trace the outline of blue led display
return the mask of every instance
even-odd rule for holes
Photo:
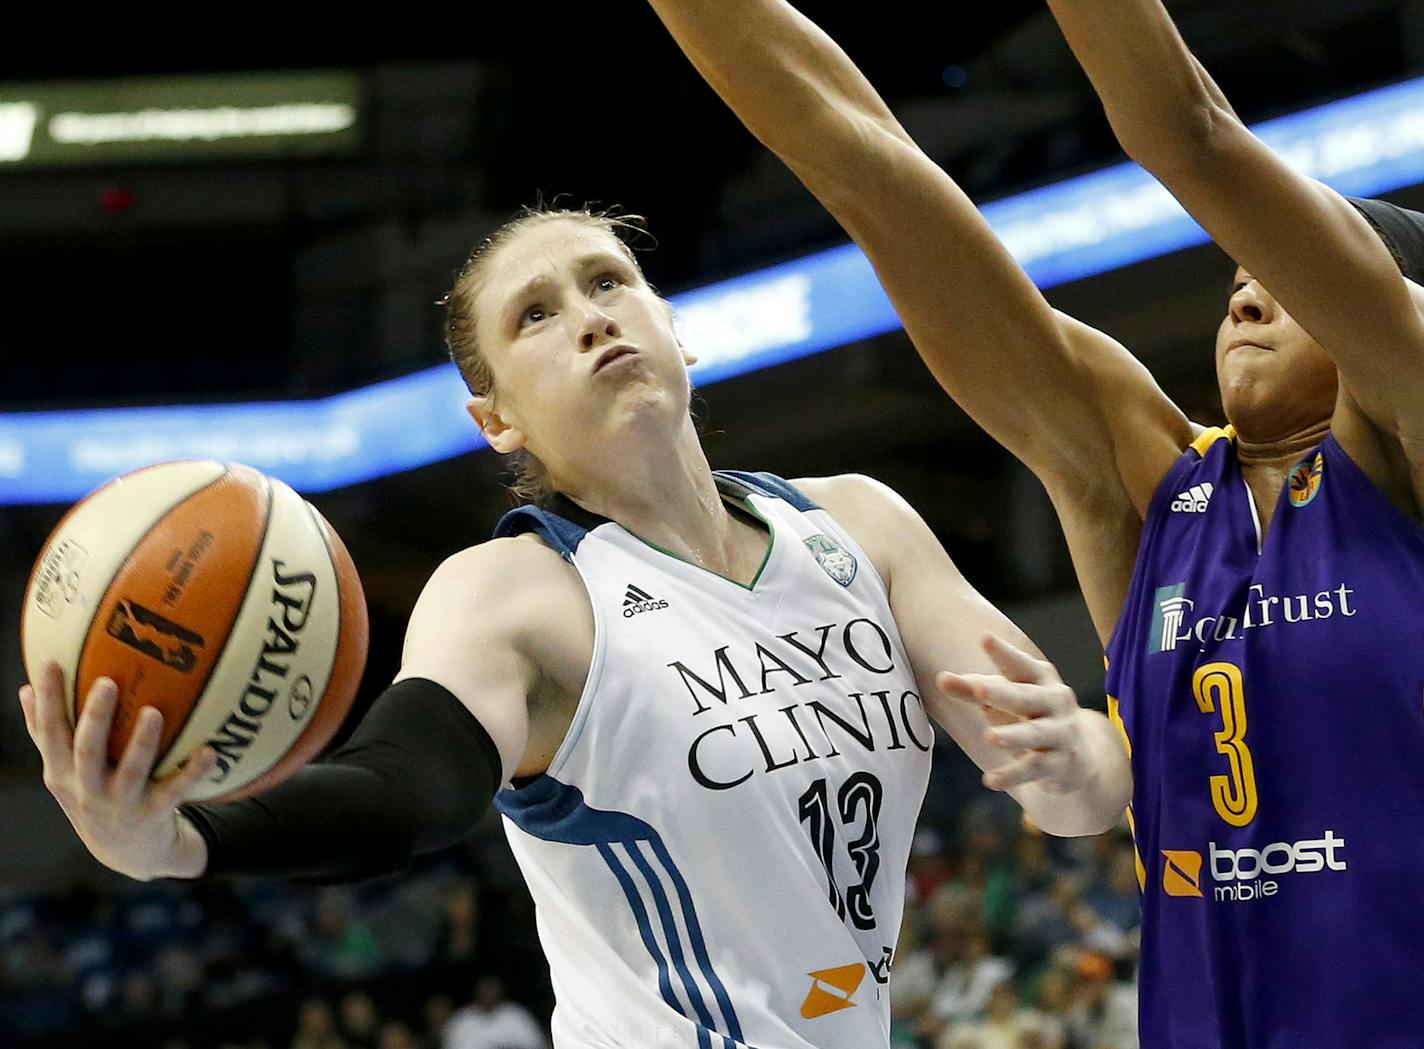
[[[58,502],[76,499],[116,474],[166,459],[207,457],[242,461],[308,492],[323,491],[414,468],[476,449],[484,443],[464,409],[466,391],[453,365],[443,365],[401,378],[313,401],[18,413],[0,416],[0,504]],[[900,325],[866,258],[851,244],[673,296],[684,343],[700,354],[691,376],[701,386],[893,330]],[[1134,164],[1121,164],[984,205],[981,212],[1035,282],[1044,289],[1204,242],[1205,234],[1152,178]],[[1298,168],[1345,193],[1374,196],[1424,181],[1424,82],[1423,77],[1263,123],[1255,133]]]

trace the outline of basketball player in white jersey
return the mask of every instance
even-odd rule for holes
[[[888,975],[901,919],[905,864],[929,770],[930,714],[1044,831],[1068,835],[1102,832],[1120,819],[1131,786],[1124,747],[1105,717],[1083,709],[1018,629],[967,584],[918,515],[889,489],[857,475],[793,481],[710,470],[688,412],[690,352],[678,343],[670,306],[652,290],[610,220],[581,211],[523,215],[473,255],[449,297],[451,349],[472,387],[471,412],[495,450],[533,457],[546,500],[507,515],[494,540],[457,553],[436,570],[411,615],[400,674],[339,752],[252,801],[175,809],[185,789],[211,767],[204,754],[166,783],[149,782],[161,717],[147,710],[121,763],[110,770],[102,757],[113,708],[113,683],[97,684],[71,737],[54,666],[20,696],[50,787],[96,858],[139,879],[242,873],[344,879],[403,868],[412,854],[461,837],[493,794],[534,897],[558,1002],[553,1023],[557,1047],[666,1046],[863,1049],[889,1045]],[[984,700],[1017,716],[985,715]]]

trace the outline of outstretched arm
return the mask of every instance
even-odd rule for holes
[[[796,480],[794,484],[828,511],[860,542],[887,586],[891,608],[919,684],[926,710],[984,772],[985,785],[1009,792],[1042,830],[1063,837],[1099,833],[1117,825],[1131,796],[1131,771],[1122,739],[1103,714],[1079,707],[1075,696],[1024,633],[968,584],[920,516],[891,489],[862,476]]]
[[[60,668],[51,661],[19,695],[28,728],[44,760],[44,779],[87,848],[104,865],[138,880],[226,873],[346,881],[402,870],[414,855],[454,842],[470,830],[500,783],[514,772],[525,750],[528,720],[525,699],[533,672],[514,642],[511,625],[523,621],[524,592],[501,585],[514,557],[488,546],[460,554],[436,572],[414,612],[400,680],[377,700],[343,748],[256,797],[230,803],[177,807],[216,762],[207,747],[164,782],[150,781],[163,720],[156,710],[144,710],[118,768],[107,767],[106,748],[118,692],[108,678],[97,681],[72,732],[65,712]],[[492,615],[483,603],[491,593],[510,592],[505,615]]]
[[[974,419],[1068,501],[1121,501],[1141,514],[1164,471],[1191,439],[1190,426],[1135,359],[1109,337],[1056,315],[965,195],[913,142],[839,46],[783,0],[651,0],[652,5],[698,70],[760,140],[779,155],[866,251],[917,348],[942,386]]]
[[[1334,359],[1350,397],[1387,436],[1418,428],[1418,401],[1424,390],[1424,326],[1412,292],[1389,252],[1355,208],[1333,190],[1296,172],[1244,127],[1212,79],[1190,53],[1159,0],[1047,0],[1068,41],[1102,101],[1124,150],[1156,176],[1236,261],[1255,277]]]

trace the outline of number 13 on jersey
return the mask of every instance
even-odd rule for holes
[[[849,828],[859,822],[859,835],[846,846],[860,881],[849,887],[843,895],[834,875],[834,846],[836,835],[826,778],[816,779],[799,800],[798,813],[801,823],[806,824],[814,848],[827,874],[829,901],[843,920],[848,917],[855,928],[865,930],[875,928],[876,922],[871,903],[872,886],[879,869],[880,845],[878,827],[883,791],[880,781],[872,773],[861,771],[853,774],[843,783],[838,793],[836,807],[841,821]]]
[[[1218,711],[1222,727],[1215,733],[1216,749],[1227,758],[1230,774],[1210,776],[1211,795],[1216,812],[1229,825],[1243,827],[1249,824],[1256,814],[1258,798],[1252,754],[1246,742],[1247,716],[1242,675],[1239,667],[1229,662],[1214,662],[1197,668],[1192,679],[1194,697],[1201,712],[1208,715]]]

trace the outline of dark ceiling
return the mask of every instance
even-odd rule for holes
[[[395,156],[270,169],[194,165],[192,171],[106,170],[0,177],[0,283],[8,292],[7,322],[0,326],[0,404],[24,408],[77,403],[320,394],[414,368],[439,356],[439,318],[432,307],[464,251],[497,221],[540,197],[619,206],[647,216],[658,246],[644,258],[650,278],[668,293],[842,240],[839,229],[700,81],[644,3],[593,5],[554,0],[536,5],[483,5],[457,16],[385,12],[379,23],[354,17],[322,31],[307,14],[277,31],[271,19],[225,19],[154,31],[115,30],[120,44],[32,48],[6,57],[2,76],[10,82],[210,71],[334,67],[361,70],[372,83],[434,81],[467,71],[480,85],[427,133],[440,140],[417,164]],[[802,8],[847,48],[923,146],[976,199],[985,200],[1113,159],[1118,153],[1099,108],[1041,3],[1027,0],[931,5],[914,0],[806,4]],[[1399,78],[1420,65],[1424,34],[1421,0],[1186,0],[1170,5],[1186,36],[1249,120]],[[377,299],[391,289],[389,274],[304,287],[300,275],[322,254],[354,272],[381,250],[360,232],[390,221],[412,228],[440,220],[461,232],[404,277],[426,315],[408,323],[400,348],[375,343]],[[261,215],[145,222],[156,200],[191,198],[238,200],[275,179],[309,183]],[[18,226],[15,218],[62,197],[84,221]],[[58,335],[67,340],[67,383],[49,381],[49,358],[32,352]],[[137,201],[129,213],[100,215],[115,189]],[[342,199],[373,186],[360,205]]]
[[[38,47],[5,57],[3,80],[19,81],[232,70],[332,67],[370,69],[397,64],[473,61],[485,69],[492,83],[484,128],[496,133],[497,146],[469,158],[481,175],[483,202],[492,212],[510,211],[543,193],[620,204],[650,216],[664,243],[654,268],[664,285],[675,288],[792,247],[749,239],[746,250],[700,248],[727,184],[757,159],[758,147],[694,74],[644,3],[590,4],[548,0],[537,5],[479,5],[458,15],[384,12],[379,23],[348,15],[343,24],[319,29],[309,14],[278,30],[270,19],[223,19],[178,29],[181,43],[166,35],[100,47]],[[970,4],[926,4],[919,0],[882,0],[877,4],[826,2],[799,5],[843,44],[891,103],[920,116],[911,129],[977,199],[989,197],[1109,158],[1116,152],[1108,130],[1040,1],[1012,0]],[[1169,7],[1243,115],[1251,120],[1399,77],[1417,64],[1424,27],[1415,0],[1182,0]],[[797,230],[797,245],[838,236],[825,220]]]
[[[648,215],[660,246],[644,259],[650,277],[669,292],[843,239],[834,224],[704,87],[643,4],[575,4],[558,1],[441,14],[383,12],[379,25],[350,14],[327,32],[243,28],[233,16],[183,29],[181,43],[7,54],[6,81],[253,69],[352,67],[378,80],[391,69],[407,82],[469,69],[480,80],[478,115],[446,114],[459,139],[421,170],[401,171],[402,162],[305,169],[302,206],[261,222],[151,224],[94,218],[50,229],[5,222],[36,201],[70,200],[87,209],[111,185],[135,185],[141,211],[146,195],[194,190],[194,179],[222,179],[219,196],[268,179],[270,171],[98,172],[0,179],[0,286],[8,291],[0,338],[0,403],[29,408],[60,404],[322,393],[429,363],[440,357],[435,299],[464,251],[495,222],[542,193],[624,206]],[[862,470],[890,482],[926,515],[971,579],[996,598],[1036,597],[1073,587],[1065,551],[1044,496],[929,383],[904,337],[892,336],[709,388],[701,396],[711,462],[798,474]],[[1117,158],[1099,107],[1039,3],[1014,0],[972,5],[886,0],[801,6],[844,44],[928,152],[981,201]],[[1245,118],[1254,121],[1424,70],[1424,0],[1184,0],[1170,5],[1188,39]],[[509,500],[496,488],[497,460],[480,454],[319,498],[361,564],[384,645],[371,664],[393,661],[402,619],[423,580],[443,556],[482,537]],[[1122,338],[1194,417],[1209,422],[1215,409],[1206,338],[1221,310],[1227,263],[1209,250],[1184,253],[1054,291],[1054,303]],[[402,352],[375,344],[371,302],[398,281],[423,315]],[[16,579],[60,508],[0,515]],[[379,232],[390,225],[431,248],[420,267],[383,271]],[[369,268],[370,281],[343,286],[331,274]]]

